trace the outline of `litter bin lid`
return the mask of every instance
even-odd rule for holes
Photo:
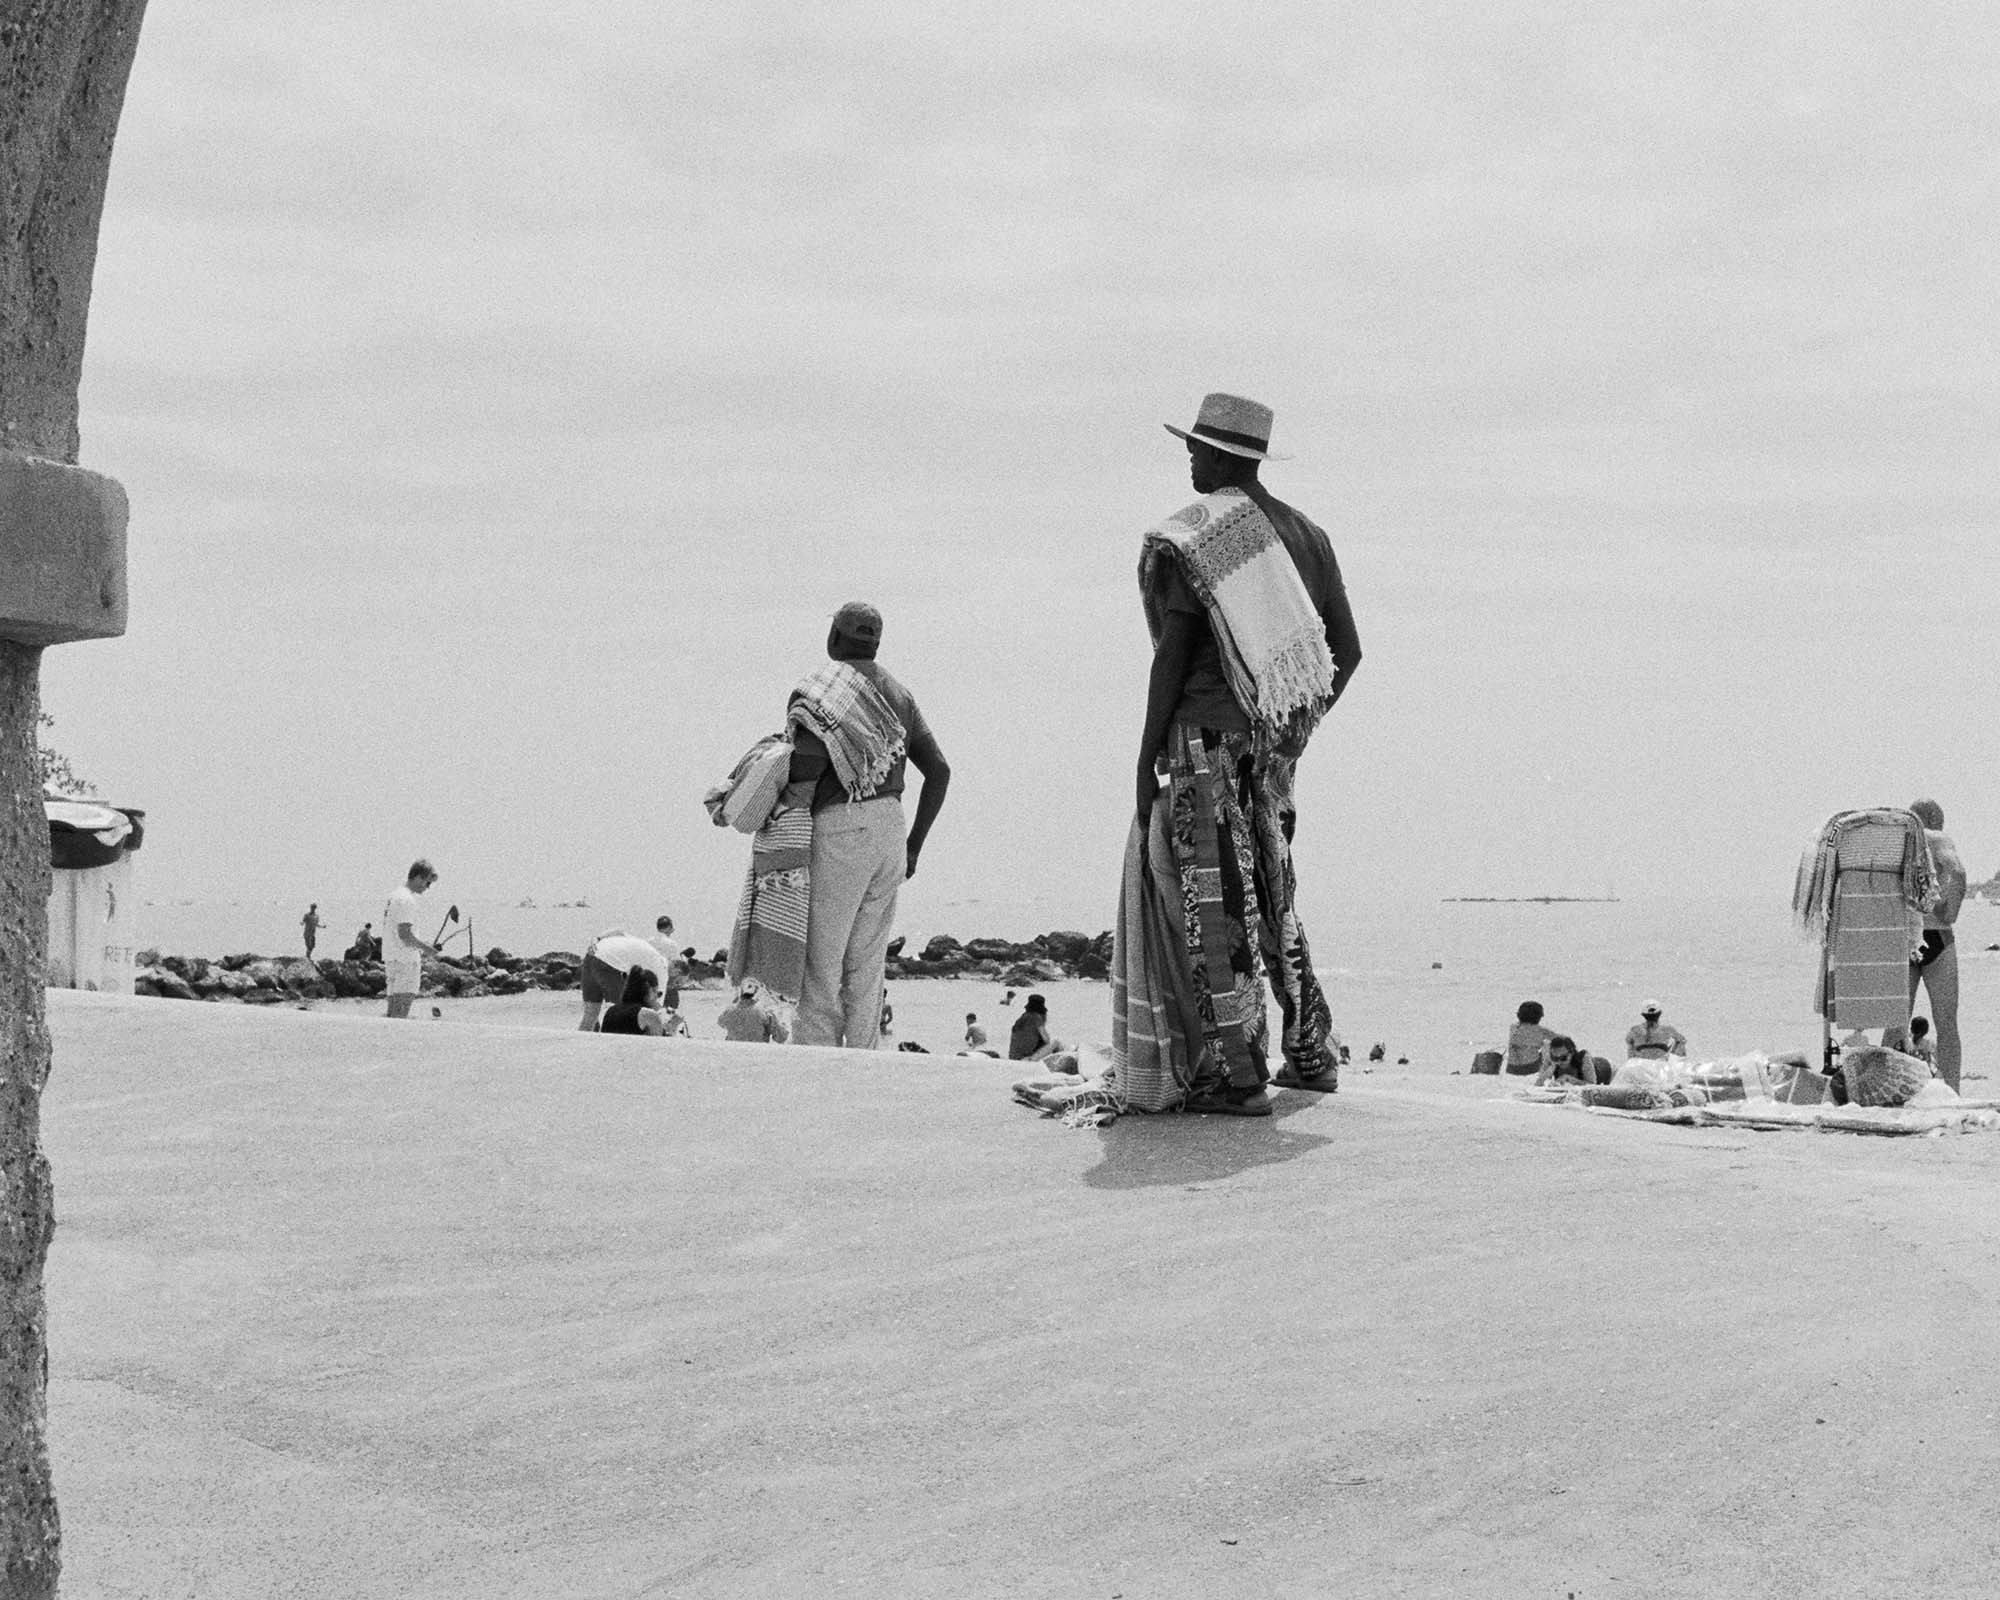
[[[122,852],[136,850],[143,839],[143,812],[92,801],[49,796],[44,800],[50,833],[52,866],[59,869],[84,869],[111,864]]]

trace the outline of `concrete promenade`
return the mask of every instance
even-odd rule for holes
[[[2000,1135],[1901,1140],[1683,1130],[1495,1101],[1493,1080],[1368,1080],[1330,1101],[1288,1093],[1269,1122],[1161,1117],[1072,1132],[1009,1103],[1005,1063],[648,1040],[51,993],[56,1065],[44,1106],[60,1223],[49,1263],[52,1449],[64,1521],[65,1597],[1097,1596],[1944,1596],[1992,1594],[2000,1567]]]

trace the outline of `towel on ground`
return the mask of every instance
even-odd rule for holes
[[[845,662],[831,661],[814,670],[793,690],[788,710],[788,724],[806,729],[824,742],[838,780],[852,800],[871,797],[905,753],[906,735],[902,722],[873,682]]]
[[[1319,616],[1286,546],[1263,511],[1238,488],[1212,492],[1146,532],[1141,555],[1141,589],[1153,638],[1159,640],[1165,621],[1150,563],[1177,560],[1212,627],[1231,692],[1252,718],[1262,747],[1300,751],[1331,702],[1335,670]]]
[[[756,978],[770,992],[794,1002],[802,992],[807,940],[813,827],[811,809],[801,806],[776,811],[752,838],[751,863],[732,932],[727,971],[730,984],[739,986],[748,978]]]

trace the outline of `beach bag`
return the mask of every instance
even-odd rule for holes
[[[1921,1061],[1892,1049],[1878,1045],[1843,1051],[1840,1064],[1848,1099],[1859,1106],[1896,1106],[1904,1104],[1919,1092],[1929,1080],[1929,1071]]]
[[[774,813],[788,783],[792,748],[788,735],[780,733],[761,738],[737,763],[724,783],[708,791],[703,801],[716,827],[729,826],[745,834],[756,834]]]

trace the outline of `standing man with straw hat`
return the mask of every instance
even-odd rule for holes
[[[1328,1092],[1338,1085],[1330,1015],[1295,907],[1293,774],[1306,743],[1359,664],[1361,651],[1337,561],[1325,532],[1258,482],[1260,462],[1271,458],[1272,409],[1237,395],[1210,393],[1192,429],[1167,427],[1186,442],[1196,502],[1147,532],[1141,549],[1140,589],[1154,650],[1136,772],[1135,819],[1128,842],[1113,972],[1114,1092],[1122,1105],[1139,1110],[1184,1109],[1267,1116],[1270,1044],[1262,997],[1266,974],[1283,1012],[1281,1085]]]

